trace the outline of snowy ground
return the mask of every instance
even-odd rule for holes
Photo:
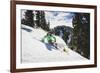
[[[22,25],[22,60],[21,58],[23,64],[24,63],[30,63],[34,62],[32,63],[37,62],[53,62],[68,61],[74,61],[85,60],[87,59],[83,57],[77,53],[68,48],[64,41],[60,38],[56,36],[55,36],[57,40],[57,42],[62,44],[65,45],[66,45],[68,53],[67,51],[67,53],[65,52],[59,51],[61,50],[50,49],[46,48],[49,46],[50,48],[49,44],[48,46],[42,42],[40,40],[45,36],[47,32],[46,32],[43,30],[39,28],[38,29],[34,29],[28,26]]]

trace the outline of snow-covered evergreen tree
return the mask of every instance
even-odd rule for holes
[[[75,13],[75,15],[73,19],[73,25],[74,29],[73,30],[73,35],[72,46],[75,50],[76,48],[77,53],[78,52],[85,57],[89,59],[90,57],[90,14],[88,13]]]

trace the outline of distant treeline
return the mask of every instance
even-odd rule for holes
[[[21,24],[27,25],[33,27],[34,28],[38,28],[39,27],[47,31],[49,31],[50,24],[49,23],[48,21],[47,23],[45,16],[45,12],[44,11],[40,11],[36,10],[35,11],[31,10],[26,10],[25,14],[25,18],[22,18],[21,20]]]

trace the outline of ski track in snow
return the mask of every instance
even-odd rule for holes
[[[68,52],[67,53],[59,51],[59,50],[52,49],[51,51],[47,49],[46,45],[40,41],[46,34],[46,33],[48,33],[43,30],[39,28],[35,29],[32,28],[28,26],[24,25],[22,25],[22,63],[27,63],[42,62],[53,62],[68,61],[76,61],[87,60],[87,59],[83,57],[79,54],[75,52],[68,48],[67,47]],[[65,43],[60,37],[56,36],[55,36],[57,40],[57,42],[67,46]],[[28,31],[29,30],[31,31]]]

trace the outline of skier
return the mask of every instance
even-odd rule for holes
[[[59,50],[62,48],[62,45],[61,45],[56,42],[56,38],[53,34],[53,32],[48,32],[46,36],[42,39],[42,43],[43,42],[52,46],[56,49]],[[63,47],[62,51],[67,52],[66,47],[63,46]]]
[[[46,33],[48,34],[41,40],[45,43],[47,43],[51,45],[57,49],[58,49],[57,46],[56,39],[54,35],[53,36],[53,32],[49,31],[51,32]]]

